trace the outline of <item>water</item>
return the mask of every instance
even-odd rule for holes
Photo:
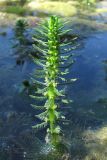
[[[87,107],[85,107],[86,106],[89,106],[90,109],[94,110],[94,106],[91,108],[90,107],[93,103],[97,102],[99,98],[106,97],[107,91],[107,86],[105,78],[106,73],[105,72],[105,68],[106,64],[104,64],[104,60],[105,61],[107,57],[106,50],[106,37],[107,33],[106,32],[102,32],[102,33],[93,34],[92,36],[86,39],[85,43],[85,47],[79,52],[80,54],[80,56],[78,57],[73,69],[74,71],[74,76],[78,78],[77,82],[73,86],[73,99],[76,99],[73,101],[77,102],[77,105],[82,106],[84,106],[83,108],[87,110]],[[101,112],[98,113],[102,114]],[[75,92],[76,94],[76,95],[74,94]],[[77,109],[78,109],[78,107],[76,107]],[[79,110],[80,108],[79,106]],[[98,107],[97,108],[98,110]]]
[[[88,153],[91,153],[91,149],[94,145],[89,142],[92,141],[92,133],[97,129],[107,125],[107,120],[107,58],[107,32],[102,30],[102,32],[96,31],[90,32],[90,28],[85,28],[89,33],[80,38],[79,42],[82,46],[75,51],[74,52],[76,61],[73,66],[71,70],[71,76],[78,80],[68,87],[68,95],[74,102],[71,104],[70,109],[62,109],[66,117],[67,121],[63,123],[62,128],[65,135],[63,140],[66,145],[69,149],[71,154],[75,157],[74,160],[84,160],[84,159]],[[37,132],[32,132],[31,126],[35,124],[37,121],[34,116],[37,112],[29,105],[33,102],[26,91],[26,94],[20,93],[21,88],[23,80],[29,80],[33,71],[35,67],[31,60],[27,59],[23,65],[17,65],[15,56],[13,54],[12,44],[13,30],[10,26],[10,28],[0,28],[0,32],[6,32],[6,36],[0,35],[0,156],[0,160],[14,160],[33,159],[33,158],[37,159],[40,154],[48,154],[49,146],[45,146],[44,140],[45,130]],[[90,137],[83,134],[88,130],[91,130],[92,132]],[[80,30],[79,34],[84,31],[85,27],[82,31]],[[99,146],[96,140],[95,145]],[[103,148],[103,145],[100,146]]]
[[[34,122],[34,117],[33,119],[32,112],[33,110],[30,105],[31,101],[28,95],[24,96],[19,93],[21,84],[22,86],[22,81],[25,79],[29,79],[29,75],[32,71],[32,66],[33,66],[30,61],[27,61],[26,64],[22,65],[16,65],[16,60],[13,55],[12,44],[11,39],[13,36],[13,32],[11,28],[5,28],[5,31],[8,34],[5,36],[0,36],[0,76],[0,126],[0,147],[1,145],[0,156],[1,156],[3,160],[5,159],[3,154],[6,152],[7,156],[8,157],[12,159],[18,159],[18,158],[22,160],[24,158],[20,158],[18,157],[23,157],[23,152],[27,150],[27,147],[24,148],[24,144],[22,143],[28,143],[29,140],[32,144],[33,142],[31,138],[30,138],[32,133],[31,132],[31,126],[32,126]],[[38,146],[39,140],[38,141],[35,139]],[[4,29],[1,29],[1,31],[4,31]]]

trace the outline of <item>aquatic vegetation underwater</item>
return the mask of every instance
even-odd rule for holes
[[[16,42],[13,42],[13,48],[15,51],[14,55],[15,54],[16,54],[18,58],[17,58],[16,62],[19,66],[19,64],[23,64],[24,63],[23,56],[24,58],[27,53],[25,52],[28,52],[27,47],[28,49],[27,44],[27,40],[25,34],[26,29],[28,25],[26,21],[24,19],[20,19],[16,21],[16,23],[14,31],[14,36],[13,40]]]
[[[23,64],[25,59],[26,58],[27,58],[32,51],[31,50],[31,44],[32,46],[31,41],[30,43],[28,37],[27,39],[27,34],[26,34],[28,26],[28,25],[27,21],[23,19],[20,19],[16,21],[16,24],[14,30],[14,36],[13,41],[14,39],[13,46],[14,51],[15,49],[14,54],[18,55],[17,56],[17,62],[15,63],[19,64]]]
[[[15,30],[15,35],[19,41],[20,45],[25,43],[26,39],[25,38],[24,32],[25,32],[27,27],[28,27],[27,21],[24,20],[24,19],[20,19],[16,21]]]
[[[67,79],[67,74],[69,73],[70,69],[70,68],[74,62],[73,58],[73,54],[70,52],[73,48],[73,38],[71,42],[61,42],[61,36],[62,36],[72,30],[68,30],[64,29],[66,22],[63,24],[60,19],[56,16],[51,16],[50,19],[36,29],[36,33],[33,38],[35,42],[38,42],[38,45],[34,44],[33,47],[34,45],[35,50],[38,50],[38,54],[40,58],[40,59],[33,57],[34,62],[38,65],[37,69],[35,71],[32,81],[38,85],[38,89],[36,90],[34,95],[30,96],[35,99],[35,103],[38,101],[40,101],[39,105],[35,104],[31,105],[36,109],[40,109],[41,110],[40,114],[36,115],[37,118],[40,119],[40,123],[32,127],[35,129],[40,129],[45,127],[47,128],[47,132],[46,141],[54,146],[55,146],[59,143],[62,132],[59,122],[62,118],[64,121],[65,117],[61,114],[61,108],[60,106],[67,105],[71,103],[72,101],[66,98],[66,85],[71,83],[75,81],[77,79]],[[43,106],[40,105],[43,104]]]

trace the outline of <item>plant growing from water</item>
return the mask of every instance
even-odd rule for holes
[[[27,21],[23,19],[20,19],[16,21],[15,30],[15,36],[19,41],[20,45],[23,44],[25,44],[26,40],[25,33],[26,29],[28,26],[28,25]]]
[[[28,39],[29,35],[27,31],[28,25],[27,21],[23,19],[20,19],[16,21],[16,23],[14,31],[15,36],[14,37],[14,42],[15,40],[13,47],[15,50],[15,54],[16,54],[18,58],[17,59],[17,64],[22,64],[25,60],[25,58],[28,58],[29,54],[33,54],[32,45],[32,41]]]
[[[61,104],[68,104],[72,101],[66,99],[65,88],[61,86],[64,86],[71,83],[77,79],[72,79],[68,80],[66,79],[67,77],[66,76],[69,72],[69,70],[73,63],[73,57],[72,59],[73,54],[70,51],[76,47],[72,47],[73,41],[72,39],[72,42],[61,42],[61,37],[71,30],[64,30],[64,26],[57,16],[51,16],[49,20],[45,23],[41,25],[39,29],[36,29],[36,33],[33,38],[36,43],[38,42],[38,45],[33,45],[36,51],[37,49],[40,59],[38,59],[35,57],[33,57],[34,62],[38,65],[38,70],[35,71],[33,81],[38,85],[38,89],[35,91],[35,95],[30,95],[33,99],[43,101],[39,104],[43,103],[43,106],[39,105],[31,105],[36,109],[40,109],[41,113],[35,116],[41,120],[41,123],[35,125],[33,128],[40,129],[43,127],[47,127],[47,134],[52,144],[55,145],[59,142],[58,138],[61,132],[61,129],[59,125],[59,120],[65,117],[61,115],[61,114],[59,106]]]
[[[15,25],[14,32],[14,36],[13,41],[14,39],[13,46],[14,50],[16,55],[17,55],[17,61],[16,59],[17,64],[22,64],[24,61],[25,56],[29,53],[26,52],[28,52],[27,41],[27,39],[25,35],[26,30],[28,26],[27,22],[23,19],[18,19],[20,20],[17,20]]]

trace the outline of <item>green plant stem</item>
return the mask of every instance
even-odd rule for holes
[[[48,53],[49,57],[47,57],[47,65],[46,63],[47,71],[49,72],[47,72],[45,81],[47,82],[47,89],[48,93],[50,90],[52,93],[48,95],[48,101],[51,101],[49,108],[49,113],[48,111],[49,117],[50,129],[50,133],[53,134],[54,134],[56,122],[56,118],[55,111],[57,107],[55,103],[55,100],[56,96],[54,92],[56,90],[57,86],[56,80],[58,69],[59,54],[58,49],[59,51],[59,45],[58,45],[59,43],[58,38],[59,40],[58,33],[58,27],[57,29],[58,23],[58,19],[57,17],[53,17],[53,19],[52,17],[49,23],[48,36],[48,42],[49,48]]]
[[[39,63],[36,57],[33,58],[35,63],[41,67],[43,72],[39,71],[36,77],[36,74],[35,77],[35,82],[39,85],[38,89],[36,93],[39,95],[34,96],[34,95],[31,97],[40,100],[44,98],[45,100],[44,106],[43,108],[43,112],[35,116],[44,122],[37,124],[32,128],[40,129],[43,127],[49,126],[47,129],[47,135],[48,135],[50,139],[48,139],[54,146],[58,144],[59,143],[61,130],[59,124],[58,126],[58,121],[63,117],[58,109],[59,106],[58,101],[61,100],[61,102],[65,104],[69,103],[65,96],[65,90],[62,86],[61,91],[59,88],[59,84],[64,83],[68,83],[64,77],[65,75],[69,73],[69,71],[68,67],[70,67],[71,66],[69,62],[70,60],[72,63],[71,54],[70,52],[69,54],[69,49],[67,49],[71,42],[69,43],[65,43],[61,42],[61,35],[66,33],[70,30],[62,31],[63,25],[59,20],[57,16],[51,16],[49,20],[39,29],[37,29],[37,31],[35,35],[34,34],[34,41],[38,42],[38,46],[34,44],[34,48],[39,52],[38,55],[40,55]],[[63,49],[66,48],[66,53],[61,56],[61,50],[65,50]],[[61,68],[63,64],[65,64],[66,61],[66,65],[63,66],[63,71],[61,71]],[[70,82],[74,81],[74,79],[70,79]],[[35,108],[39,108],[35,104]],[[41,75],[42,73],[42,77],[41,79]],[[37,76],[39,76],[39,80],[38,78]],[[62,97],[63,95],[64,99]],[[61,79],[60,81],[58,80]]]

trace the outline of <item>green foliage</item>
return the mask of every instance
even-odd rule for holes
[[[20,15],[24,15],[26,13],[26,9],[21,6],[17,5],[15,6],[7,6],[7,7],[3,9],[3,12],[15,14]]]
[[[57,16],[51,16],[50,19],[43,24],[39,26],[39,29],[36,29],[36,32],[33,38],[36,44],[37,42],[38,44],[39,45],[33,44],[34,48],[38,51],[38,54],[40,58],[39,60],[35,57],[33,58],[34,62],[38,65],[38,69],[34,74],[33,82],[37,83],[38,84],[38,88],[34,96],[30,96],[36,100],[41,100],[39,101],[43,103],[43,107],[39,106],[33,105],[34,108],[40,108],[41,112],[40,114],[36,115],[36,117],[40,119],[41,123],[34,126],[33,128],[39,129],[47,126],[47,132],[49,136],[50,138],[51,136],[51,143],[54,144],[58,141],[56,137],[61,133],[61,129],[58,123],[61,118],[64,118],[59,110],[59,104],[63,103],[65,105],[70,103],[71,101],[67,100],[66,97],[64,85],[72,83],[76,79],[69,79],[71,80],[66,79],[66,76],[69,72],[69,70],[73,63],[72,53],[70,51],[72,50],[73,40],[70,42],[61,42],[61,37],[69,32],[71,30],[64,30],[64,26]]]
[[[21,64],[24,59],[30,54],[31,49],[29,45],[28,46],[29,42],[27,38],[26,32],[28,25],[27,21],[23,19],[20,19],[16,21],[15,29],[14,30],[15,36],[13,40],[14,40],[13,44],[14,43],[13,47],[15,50],[15,55],[16,53],[18,58],[17,60],[17,64]]]
[[[15,30],[15,36],[19,41],[20,45],[25,43],[26,39],[24,34],[26,30],[26,29],[28,26],[27,21],[24,20],[24,19],[20,19],[16,21]]]

